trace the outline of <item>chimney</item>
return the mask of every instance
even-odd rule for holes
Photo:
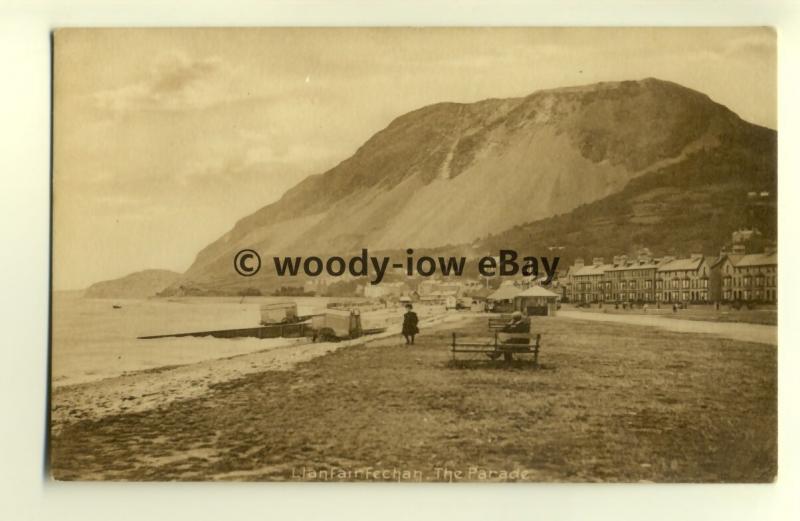
[[[593,260],[593,265],[596,266],[602,265],[604,262],[604,258],[602,257],[594,257]]]
[[[745,245],[743,244],[734,244],[732,248],[731,253],[736,254],[745,254]]]
[[[584,259],[582,258],[576,258],[574,262],[574,266],[577,267],[583,267],[584,265]]]

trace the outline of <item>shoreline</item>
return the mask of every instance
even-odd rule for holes
[[[350,346],[365,345],[394,337],[401,343],[400,324],[392,324],[385,332],[339,342],[308,342],[303,339],[286,339],[285,343],[269,346],[257,351],[178,365],[168,365],[128,372],[103,379],[53,386],[51,400],[51,434],[56,436],[64,425],[85,420],[97,420],[111,415],[143,412],[165,406],[173,402],[197,398],[214,391],[215,387],[252,374],[274,371],[290,371],[300,364]],[[621,323],[641,327],[754,342],[766,345],[777,345],[777,327],[770,326],[687,320],[683,321],[662,317],[645,317],[595,313],[583,311],[560,312],[563,319]],[[484,313],[462,312],[437,314],[420,320],[423,330],[446,323],[461,322],[484,317]],[[649,318],[648,323],[640,323],[642,318]]]
[[[383,333],[337,342],[300,342],[268,347],[258,351],[186,364],[165,366],[139,370],[101,379],[52,387],[50,404],[51,412],[50,427],[51,435],[57,435],[65,424],[86,420],[97,420],[111,415],[143,412],[164,406],[176,401],[197,398],[213,391],[215,386],[255,373],[292,370],[296,365],[350,346],[363,345],[400,335],[400,325],[392,325]],[[445,314],[431,316],[420,321],[421,326],[428,327],[472,318],[472,314]]]
[[[55,480],[171,481],[226,480],[263,481],[316,481],[311,475],[302,476],[302,469],[364,469],[421,471],[422,481],[439,481],[436,468],[463,470],[471,466],[508,473],[509,481],[695,482],[771,482],[775,477],[776,404],[776,349],[755,349],[752,343],[622,324],[553,318],[538,322],[545,341],[539,368],[522,364],[511,367],[483,358],[452,364],[448,350],[451,329],[461,329],[465,337],[482,338],[489,334],[484,318],[464,312],[425,323],[415,345],[406,347],[401,336],[392,333],[337,345],[313,344],[240,357],[224,363],[261,359],[258,367],[238,378],[221,378],[219,366],[213,367],[219,383],[209,382],[206,393],[184,400],[158,395],[156,407],[135,413],[126,402],[123,412],[98,419],[66,423],[50,438],[50,472]],[[149,376],[173,382],[181,368]],[[375,478],[352,477],[354,481],[385,481],[384,473]],[[526,478],[510,476],[516,470],[528,472]],[[337,349],[331,356],[321,356],[327,348]],[[280,361],[287,370],[271,370]],[[299,352],[316,346],[318,352]]]

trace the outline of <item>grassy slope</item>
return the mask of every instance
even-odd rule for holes
[[[529,469],[531,479],[581,481],[771,481],[776,473],[776,350],[768,346],[612,324],[600,324],[554,318],[537,320],[534,327],[543,334],[542,369],[492,367],[488,361],[457,368],[448,363],[449,330],[424,331],[417,345],[409,349],[394,339],[367,346],[351,348],[305,363],[293,372],[265,372],[221,385],[209,396],[141,414],[130,414],[68,425],[52,442],[52,472],[59,479],[225,479],[292,480],[292,468],[366,467],[420,470],[426,479],[434,479],[436,466],[467,470],[471,466],[508,470]],[[467,330],[474,335],[485,335],[485,321],[479,320]]]

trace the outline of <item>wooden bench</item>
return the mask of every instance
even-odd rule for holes
[[[507,363],[513,361],[513,356],[527,354],[533,355],[532,363],[538,367],[538,359],[540,347],[541,334],[537,334],[527,344],[517,343],[503,343],[499,342],[496,329],[493,341],[485,342],[458,342],[456,332],[452,333],[451,355],[454,361],[458,353],[473,354],[484,354],[493,360],[502,356]]]
[[[495,317],[490,317],[488,320],[488,326],[490,330],[495,330],[504,328],[512,318],[512,315],[508,314],[502,314]]]

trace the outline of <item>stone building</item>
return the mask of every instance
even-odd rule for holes
[[[754,254],[732,253],[723,253],[713,265],[711,270],[712,284],[712,300],[723,302],[754,302],[777,303],[777,254],[774,248],[769,248],[763,253]]]
[[[605,299],[605,293],[604,274],[611,266],[604,263],[604,258],[594,258],[591,265],[585,265],[583,259],[576,259],[575,263],[569,269],[567,276],[567,280],[564,286],[565,290],[564,296],[571,302],[576,303],[590,303],[603,302]]]
[[[710,268],[708,260],[701,254],[693,254],[689,257],[680,259],[668,258],[662,259],[656,271],[656,301],[669,303],[678,302],[686,302],[701,303],[710,301]]]
[[[612,267],[606,271],[605,290],[607,296],[606,301],[621,302],[655,302],[655,289],[656,271],[658,267],[657,261],[646,255],[640,255],[633,259],[629,259],[626,255],[614,257]]]
[[[565,301],[575,303],[623,303],[627,302],[648,303],[667,303],[746,302],[777,303],[777,254],[773,247],[760,254],[746,254],[744,244],[734,242],[728,251],[724,251],[718,259],[712,259],[700,254],[693,254],[685,258],[666,257],[653,259],[645,250],[632,259],[625,255],[615,256],[610,264],[605,263],[603,258],[595,258],[589,266],[581,258],[575,261],[561,281],[562,297]],[[739,234],[748,232],[740,229]]]

